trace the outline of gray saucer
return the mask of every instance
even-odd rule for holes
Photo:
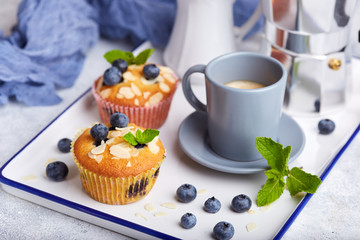
[[[268,167],[267,161],[263,158],[255,161],[243,162],[227,159],[215,153],[208,144],[207,137],[207,115],[204,113],[196,111],[189,115],[182,123],[179,129],[178,134],[180,145],[186,155],[203,166],[223,172],[238,174],[250,174],[260,172],[266,170]],[[299,156],[303,149],[305,144],[305,136],[300,126],[290,117],[283,113],[280,123],[279,135],[279,143],[283,145],[284,147],[290,145],[292,146],[289,163],[295,160]]]

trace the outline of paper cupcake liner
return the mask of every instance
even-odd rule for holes
[[[158,103],[157,105],[148,107],[134,106],[124,106],[112,103],[103,99],[96,90],[96,84],[95,82],[92,88],[92,92],[95,98],[100,116],[101,121],[105,123],[109,123],[111,115],[116,112],[120,112],[125,114],[129,117],[129,122],[134,123],[139,126],[146,128],[158,129],[162,126],[167,118],[170,108],[172,100],[174,93]]]
[[[97,174],[87,169],[80,164],[75,155],[73,149],[73,145],[77,138],[83,132],[79,132],[71,144],[71,150],[73,154],[73,159],[76,164],[80,174],[80,179],[84,189],[90,197],[99,202],[114,205],[123,205],[138,201],[143,198],[149,193],[156,181],[163,160],[149,170],[135,176],[123,177],[109,177]]]

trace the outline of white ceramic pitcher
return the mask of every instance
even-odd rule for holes
[[[181,78],[186,70],[190,67],[196,64],[206,64],[212,59],[223,54],[236,51],[233,14],[233,6],[234,0],[177,0],[177,13],[172,33],[163,56],[165,64],[172,68]],[[261,14],[260,3],[250,19],[240,28],[245,35],[257,21]],[[238,34],[240,29],[237,29]]]

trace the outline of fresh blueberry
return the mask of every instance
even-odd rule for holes
[[[242,213],[247,211],[251,208],[252,202],[250,198],[246,195],[245,194],[241,194],[236,196],[232,199],[231,205],[233,210],[237,212]]]
[[[118,68],[118,70],[122,73],[126,72],[127,68],[128,68],[128,64],[125,60],[121,59],[117,59],[113,61],[112,66]]]
[[[190,213],[185,213],[181,218],[181,224],[185,229],[189,229],[195,226],[197,222],[196,216],[194,214]]]
[[[205,201],[204,206],[204,210],[207,212],[211,213],[215,213],[219,211],[221,207],[221,205],[220,201],[213,196],[213,197],[210,198]]]
[[[121,78],[121,73],[118,69],[117,67],[109,67],[104,73],[103,78],[104,84],[108,86],[112,86],[120,82]]]
[[[319,121],[318,125],[319,133],[322,134],[329,134],[333,132],[335,128],[335,124],[332,120],[328,119],[323,119]]]
[[[59,161],[55,161],[48,164],[46,168],[46,175],[51,179],[58,182],[64,180],[68,174],[69,171],[67,165],[63,162]]]
[[[71,146],[71,142],[73,142],[69,139],[67,138],[63,138],[59,140],[57,146],[60,151],[64,153],[66,153],[70,152]]]
[[[140,149],[145,147],[146,145],[147,144],[142,144],[138,143],[138,144],[134,146],[135,148]]]
[[[178,188],[176,192],[177,198],[180,202],[187,203],[192,201],[196,198],[197,194],[197,190],[196,189],[193,185],[189,184],[183,184]]]
[[[122,113],[121,113],[115,112],[117,113],[112,114],[110,118],[110,124],[114,127],[123,128],[127,126],[129,122],[129,120],[128,116]]]
[[[314,103],[315,111],[316,112],[320,112],[320,99],[316,99]]]
[[[99,141],[106,140],[108,135],[109,130],[108,127],[102,124],[95,124],[90,130],[90,135],[97,141]]]
[[[154,64],[148,64],[144,66],[143,70],[143,74],[146,79],[149,80],[155,79],[159,74],[160,72],[159,68]]]
[[[228,240],[232,238],[233,236],[235,231],[233,225],[230,223],[223,221],[221,221],[214,226],[213,231],[214,237],[218,240]]]

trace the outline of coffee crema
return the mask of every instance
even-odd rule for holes
[[[248,80],[234,80],[236,81],[232,81],[225,83],[225,85],[233,88],[244,89],[257,89],[262,88],[267,86],[262,84],[261,84],[257,82]]]

